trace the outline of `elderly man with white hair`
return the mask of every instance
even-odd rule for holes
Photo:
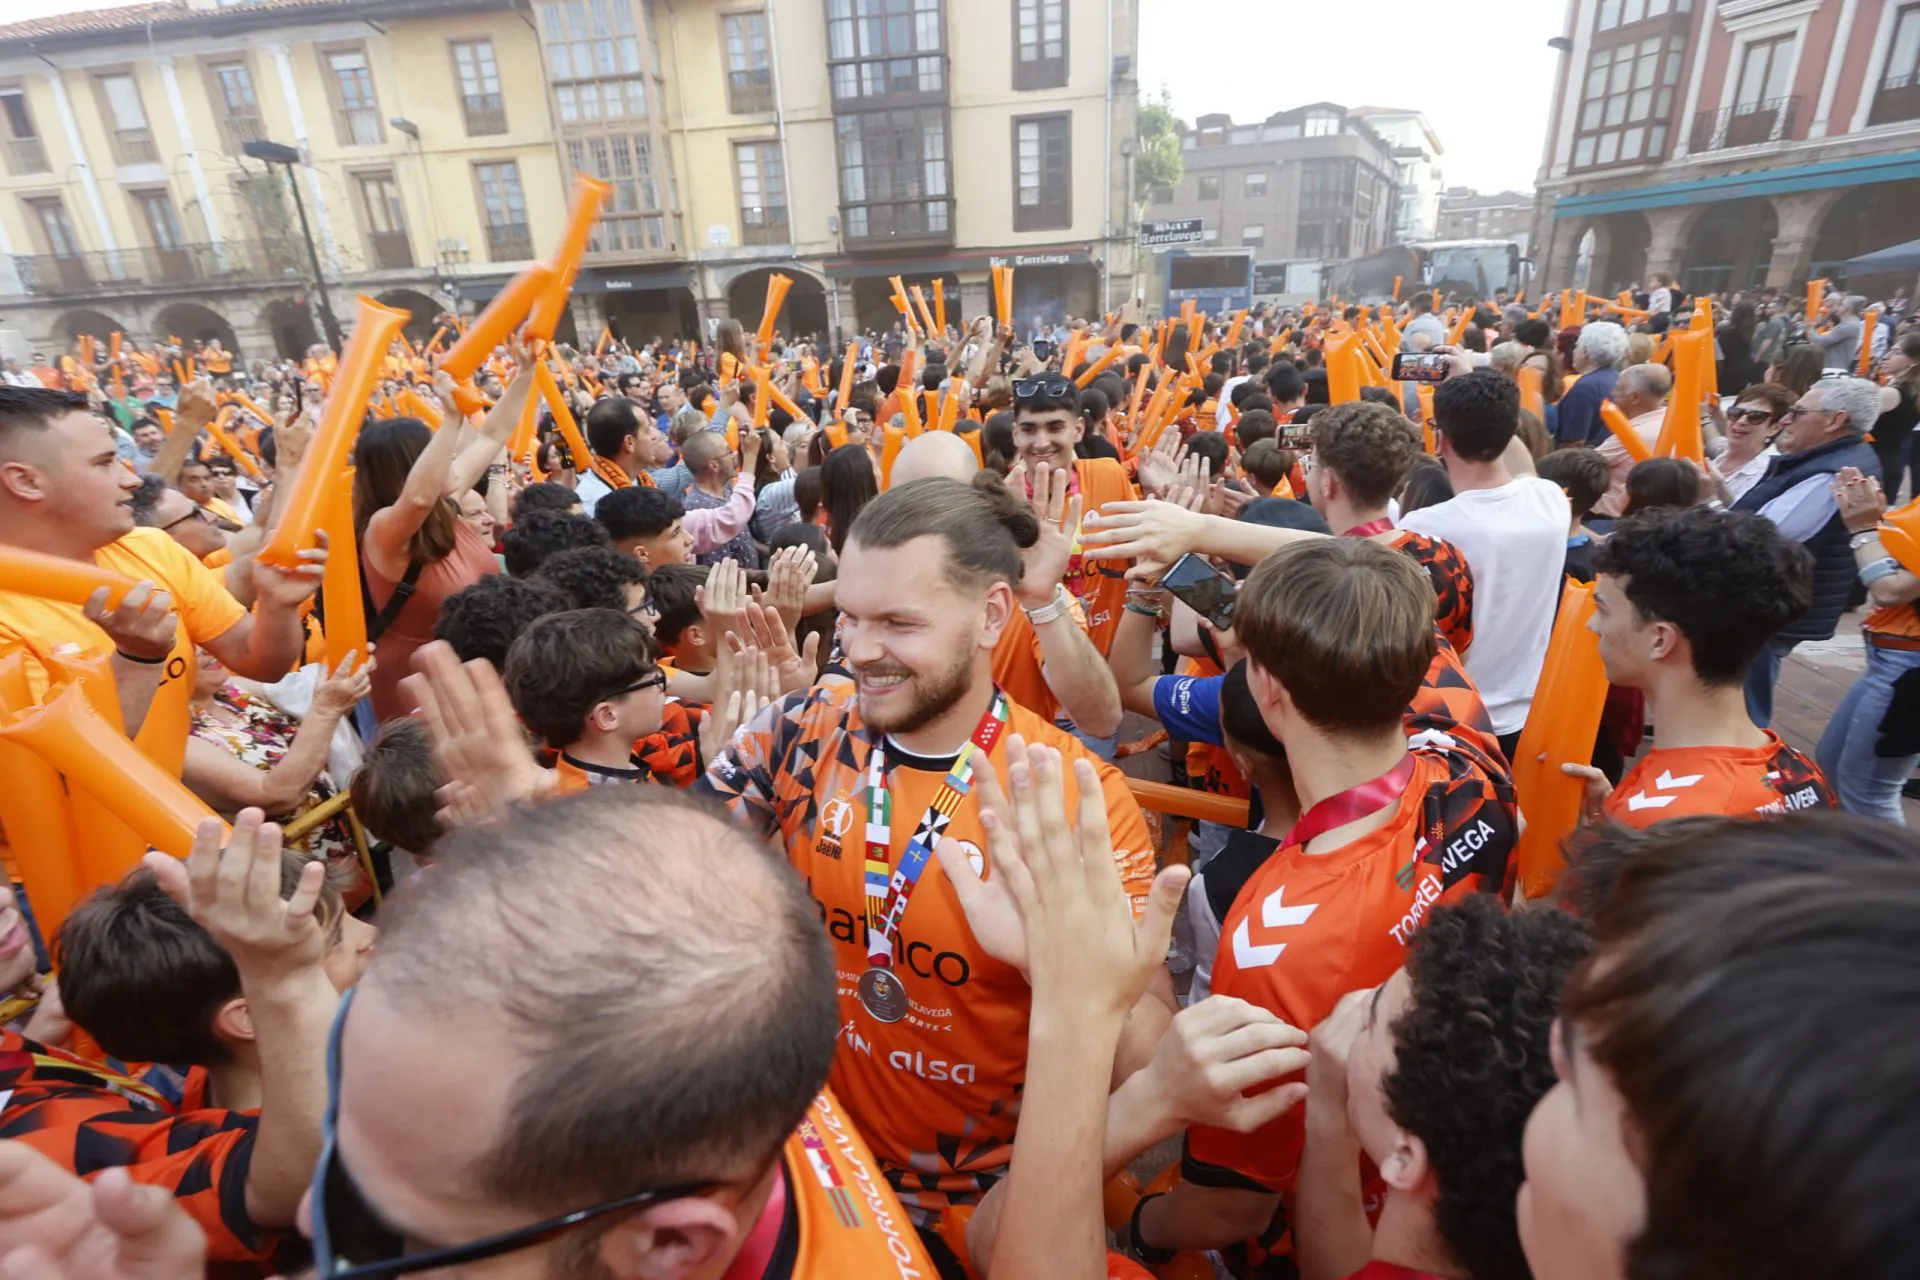
[[[1596,321],[1582,328],[1574,349],[1573,366],[1580,377],[1558,402],[1555,438],[1557,445],[1598,447],[1610,433],[1600,417],[1600,407],[1612,395],[1621,365],[1628,356],[1629,342],[1626,330],[1616,323]]]
[[[1773,688],[1784,656],[1799,642],[1831,639],[1850,596],[1856,572],[1854,557],[1833,489],[1834,475],[1848,466],[1876,479],[1880,473],[1878,456],[1865,439],[1880,411],[1879,388],[1870,381],[1850,376],[1817,380],[1781,419],[1782,426],[1773,446],[1780,452],[1760,480],[1734,503],[1734,509],[1769,517],[1785,537],[1805,544],[1814,557],[1812,604],[1805,615],[1782,630],[1754,662],[1746,681],[1748,710],[1756,725],[1764,728],[1770,725]]]

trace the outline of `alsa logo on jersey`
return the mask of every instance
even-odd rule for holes
[[[1231,937],[1236,965],[1243,970],[1271,966],[1287,950],[1287,941],[1259,944],[1253,943],[1250,917],[1243,916]],[[1283,883],[1261,903],[1261,923],[1265,931],[1293,928],[1306,924],[1320,904],[1287,905],[1284,899],[1286,887]]]
[[[966,1063],[950,1063],[944,1060],[928,1060],[922,1053],[897,1050],[888,1055],[888,1065],[893,1069],[905,1072],[932,1082],[948,1082],[964,1085],[976,1083],[977,1066]]]

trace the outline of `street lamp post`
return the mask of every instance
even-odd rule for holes
[[[292,193],[317,290],[322,326],[329,346],[337,353],[342,350],[342,336],[338,322],[331,307],[325,278],[293,168],[301,159],[297,148],[268,141],[249,141],[242,146],[244,153],[269,165],[278,164],[285,166],[288,185]]]

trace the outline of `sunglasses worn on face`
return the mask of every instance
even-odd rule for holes
[[[1773,415],[1770,410],[1758,408],[1749,409],[1745,408],[1737,408],[1729,415],[1732,420],[1741,420],[1763,422],[1771,419]]]
[[[205,523],[213,523],[213,518],[205,509],[196,506],[193,511],[161,527],[163,532],[169,532],[177,526],[190,520],[198,520]]]
[[[316,1276],[321,1280],[381,1280],[478,1262],[545,1243],[590,1222],[655,1204],[708,1193],[720,1184],[692,1184],[645,1191],[458,1245],[408,1254],[405,1239],[367,1203],[340,1160],[337,1147],[340,1041],[343,1024],[354,994],[351,988],[343,997],[330,1034],[327,1055],[328,1102],[323,1121],[323,1149],[309,1190]]]

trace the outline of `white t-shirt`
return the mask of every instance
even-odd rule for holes
[[[1546,655],[1556,604],[1562,588],[1567,532],[1572,513],[1565,493],[1556,485],[1536,477],[1519,477],[1496,489],[1468,490],[1447,501],[1409,512],[1398,526],[1452,543],[1466,559],[1473,576],[1474,641],[1465,658],[1466,670],[1477,684],[1496,733],[1506,736],[1523,728]]]

